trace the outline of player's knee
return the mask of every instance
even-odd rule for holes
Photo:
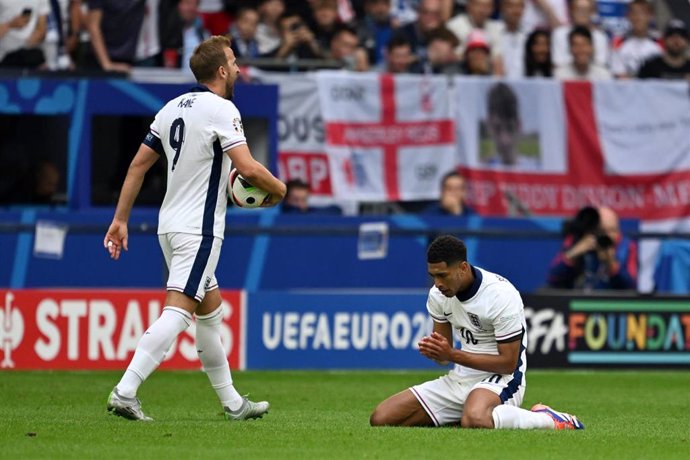
[[[371,415],[369,420],[371,426],[382,426],[386,425],[385,421],[385,417],[381,410],[380,412],[378,406]]]
[[[394,424],[388,412],[381,408],[380,404],[370,416],[370,426],[385,426]]]
[[[488,415],[486,411],[474,409],[466,409],[462,416],[461,423],[461,428],[493,428],[493,420],[490,413]]]

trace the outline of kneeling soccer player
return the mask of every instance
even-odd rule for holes
[[[519,293],[507,279],[469,264],[465,244],[455,237],[446,235],[435,239],[428,248],[427,256],[428,270],[434,281],[427,300],[427,308],[433,320],[433,334],[420,340],[419,349],[423,355],[442,364],[455,363],[454,370],[440,378],[417,385],[394,395],[380,403],[371,415],[370,422],[372,426],[439,426],[458,423],[465,428],[534,429],[584,429],[584,425],[574,416],[537,404],[530,411],[520,408],[525,393],[526,352],[527,338],[523,304]],[[454,327],[462,343],[462,350],[451,347]]]

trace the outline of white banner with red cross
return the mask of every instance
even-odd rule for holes
[[[459,161],[455,140],[455,125],[452,115],[452,98],[448,79],[437,76],[392,75],[368,73],[364,74],[324,71],[317,74],[319,99],[325,127],[325,149],[328,156],[334,195],[363,201],[382,202],[386,201],[434,199],[438,197],[440,180],[445,173],[457,167]]]
[[[655,220],[690,216],[690,101],[687,83],[649,82],[580,82],[471,80],[459,77],[455,81],[458,95],[456,109],[461,157],[460,169],[469,179],[471,192],[470,203],[482,214],[505,215],[513,202],[518,202],[521,208],[535,215],[571,215],[584,205],[604,205],[612,207],[622,217]],[[495,107],[513,103],[518,108]]]

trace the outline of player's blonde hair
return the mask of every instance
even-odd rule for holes
[[[201,83],[209,82],[213,80],[219,67],[227,65],[227,58],[224,50],[231,46],[230,38],[226,36],[212,36],[204,41],[196,47],[190,59],[190,67],[197,81]]]

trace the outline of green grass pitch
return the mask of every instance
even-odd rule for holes
[[[637,372],[627,371],[557,372],[529,371],[525,407],[540,401],[577,414],[586,425],[586,430],[576,432],[472,430],[453,428],[371,428],[368,424],[369,414],[379,400],[408,386],[440,375],[428,372],[234,372],[236,388],[256,399],[269,399],[272,409],[265,419],[231,423],[221,418],[220,408],[204,374],[197,372],[156,372],[139,391],[146,413],[156,420],[152,423],[132,422],[106,414],[105,399],[121,372],[9,372],[0,372],[0,459],[54,458],[143,459],[199,459],[336,458],[419,459],[425,458],[506,459],[574,458],[579,459],[690,459],[690,372]]]

